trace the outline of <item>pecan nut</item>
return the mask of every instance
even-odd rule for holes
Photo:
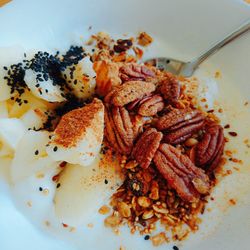
[[[162,131],[162,129],[165,133],[164,137],[164,141],[171,144],[178,144],[184,141],[190,137],[196,132],[202,128],[204,124],[204,116],[199,110],[181,109],[182,110],[176,109],[174,109],[159,119],[156,124],[156,128]]]
[[[169,74],[165,74],[165,75],[159,82],[159,90],[160,92],[163,96],[166,101],[168,101],[168,103],[173,104],[177,102],[180,95],[180,85],[178,81],[174,76]]]
[[[116,150],[122,154],[126,154],[126,155],[130,153],[133,145],[134,135],[133,127],[128,111],[123,107],[115,107],[107,108],[106,106],[105,113],[105,135],[107,140]]]
[[[148,168],[160,144],[162,137],[162,133],[153,128],[149,128],[143,133],[137,142],[132,151],[132,157],[139,163],[141,167],[145,169]]]
[[[110,103],[116,106],[123,106],[137,99],[140,99],[146,95],[148,95],[153,92],[154,92],[156,88],[154,84],[150,82],[138,81],[129,81],[117,87],[106,96],[105,101]]]
[[[163,110],[164,106],[164,102],[162,97],[159,95],[152,95],[144,97],[140,100],[136,100],[128,105],[128,110],[137,110],[137,113],[142,116],[153,116],[155,115],[162,110]]]
[[[126,64],[120,68],[120,76],[123,82],[129,81],[133,81],[138,80],[145,81],[148,79],[155,77],[155,73],[147,67],[143,65],[131,64]]]
[[[223,128],[219,125],[210,125],[206,130],[204,135],[202,139],[197,145],[195,149],[195,160],[197,165],[207,169],[210,172],[214,170],[218,165],[222,156],[224,148],[225,141],[224,139]]]
[[[161,144],[154,157],[154,162],[157,168],[162,175],[167,181],[169,186],[175,190],[183,200],[190,202],[196,202],[200,198],[200,194],[208,194],[210,187],[209,179],[203,170],[195,166],[191,160],[179,150],[172,146],[168,144]]]

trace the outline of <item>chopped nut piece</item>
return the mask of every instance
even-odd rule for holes
[[[195,146],[198,142],[198,140],[194,138],[188,138],[190,139],[186,140],[185,144],[187,147],[191,147]]]
[[[104,205],[99,209],[99,213],[103,215],[105,215],[109,213],[110,212],[110,208],[108,206]]]
[[[154,211],[152,210],[147,210],[149,211],[145,211],[142,216],[143,219],[146,220],[152,218],[154,215]]]
[[[113,215],[111,215],[105,219],[104,223],[106,227],[116,227],[121,223],[121,219],[117,216]]]
[[[162,232],[156,235],[151,237],[151,240],[154,246],[157,246],[161,245],[167,241],[167,240],[166,236],[164,232]]]
[[[127,218],[131,216],[131,211],[129,205],[128,205],[124,202],[119,202],[117,206],[118,211],[121,216],[125,218]]]
[[[149,198],[144,196],[138,198],[138,203],[141,207],[146,208],[150,206],[151,204],[151,202]]]
[[[152,181],[151,186],[151,193],[149,194],[149,198],[153,199],[154,200],[158,200],[159,198],[159,186],[157,182],[156,181]]]
[[[147,46],[153,42],[153,38],[145,32],[141,32],[138,37],[137,40],[138,38],[138,44],[142,46]]]

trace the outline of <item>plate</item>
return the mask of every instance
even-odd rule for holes
[[[146,53],[146,57],[155,56],[168,56],[183,60],[189,60],[197,56],[215,42],[237,27],[250,17],[250,5],[242,0],[199,1],[195,0],[186,1],[159,0],[155,1],[147,0],[128,1],[98,0],[72,1],[68,0],[18,1],[14,0],[0,8],[0,28],[1,32],[0,47],[0,64],[10,61],[19,56],[20,51],[65,49],[70,45],[80,43],[92,33],[100,31],[105,31],[113,35],[134,34],[140,31],[146,31],[155,38],[155,42]],[[249,211],[250,207],[250,179],[248,178],[250,170],[250,150],[243,145],[242,141],[249,131],[250,123],[249,106],[244,107],[244,103],[250,100],[250,73],[249,69],[250,61],[250,32],[236,41],[226,47],[202,64],[196,75],[210,86],[214,85],[208,81],[214,79],[214,72],[219,71],[221,76],[215,80],[221,98],[226,106],[225,115],[230,114],[230,122],[239,133],[239,138],[235,138],[234,145],[244,162],[239,171],[235,172],[232,176],[226,177],[214,191],[213,196],[217,198],[209,205],[211,212],[206,212],[199,232],[193,235],[186,241],[179,243],[169,243],[157,249],[172,249],[174,244],[182,250],[206,249],[222,250],[249,249],[250,219]],[[118,249],[122,246],[127,250],[152,249],[151,244],[138,235],[130,235],[125,227],[119,236],[114,235],[111,230],[103,228],[102,217],[95,218],[94,228],[81,232],[71,233],[64,231],[59,234],[51,230],[44,231],[44,227],[27,219],[29,215],[21,207],[17,207],[12,197],[8,182],[8,165],[1,163],[0,172],[0,250],[31,249],[41,250],[102,249]],[[235,206],[230,206],[228,201],[232,198],[238,202]]]

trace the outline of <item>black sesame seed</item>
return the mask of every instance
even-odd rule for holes
[[[39,150],[36,150],[35,153],[35,155],[38,155],[39,154]]]
[[[147,234],[144,238],[144,240],[149,240],[150,238],[149,234],[148,236]]]
[[[8,70],[8,69],[5,65],[3,68],[4,70]]]
[[[39,187],[39,191],[43,191],[43,188],[41,187]]]
[[[53,149],[54,153],[55,152],[59,149],[58,148],[56,145]]]
[[[108,184],[108,180],[106,178],[104,182],[106,184]]]
[[[29,102],[26,100],[22,101],[26,104]]]
[[[59,188],[61,185],[59,182],[56,187],[57,188]]]
[[[173,250],[178,250],[180,249],[176,246],[173,246]]]

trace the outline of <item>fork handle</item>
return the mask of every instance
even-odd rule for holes
[[[197,58],[192,61],[193,67],[194,69],[198,67],[202,62],[217,51],[241,35],[250,30],[250,19],[244,23],[237,29],[231,33],[223,39],[222,40],[218,42],[208,50],[201,55]]]

